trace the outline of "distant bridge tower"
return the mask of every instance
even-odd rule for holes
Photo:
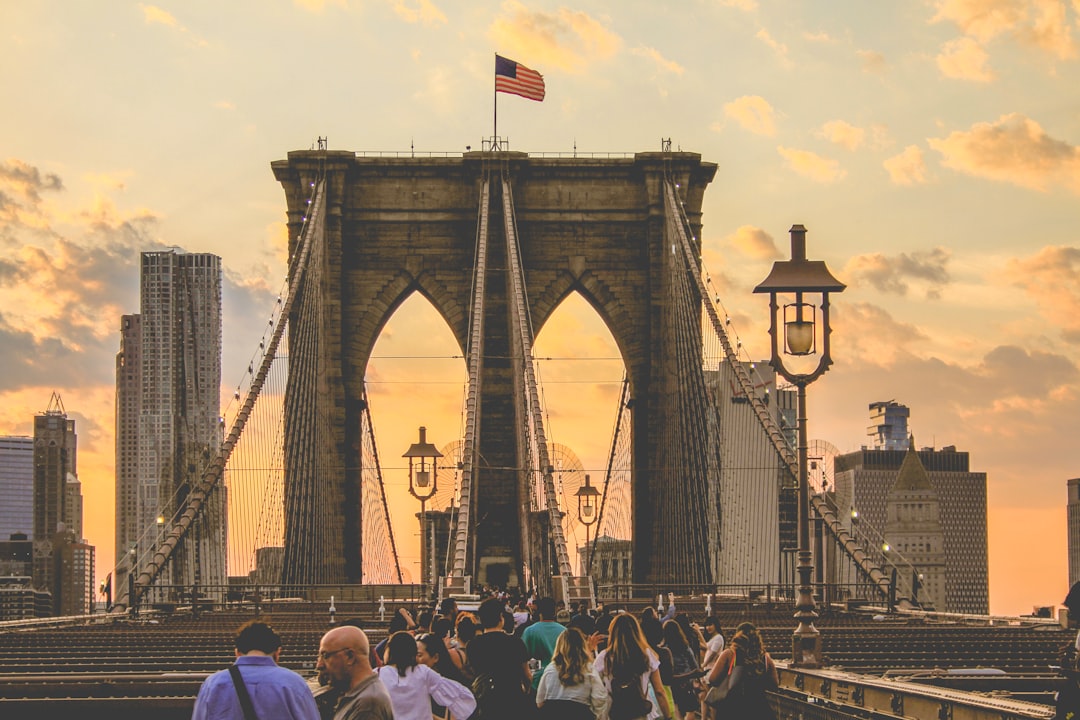
[[[317,379],[303,384],[290,377],[286,402],[286,583],[362,582],[359,479],[361,412],[365,371],[379,333],[394,311],[415,291],[424,295],[444,318],[464,352],[469,349],[480,216],[490,217],[485,296],[483,300],[483,368],[480,378],[478,454],[469,520],[471,531],[466,572],[477,583],[500,583],[521,576],[531,557],[521,526],[534,521],[524,511],[521,442],[515,431],[515,384],[521,363],[513,351],[505,227],[515,225],[532,331],[537,333],[566,296],[578,291],[599,314],[617,342],[628,372],[632,402],[633,578],[639,582],[709,583],[711,578],[705,502],[707,483],[705,401],[701,356],[700,299],[685,292],[685,268],[680,279],[666,216],[665,187],[673,187],[684,206],[698,256],[702,197],[717,168],[691,152],[640,153],[622,158],[549,158],[509,152],[468,152],[462,157],[357,157],[353,152],[297,151],[272,166],[287,195],[291,256],[305,216],[313,182],[326,177],[325,229],[320,249],[312,250],[309,281],[318,283],[318,300],[295,306],[290,321],[290,357],[302,350],[316,353]],[[503,214],[504,187],[512,189],[512,224]],[[677,304],[685,319],[697,313],[695,322],[679,322]]]

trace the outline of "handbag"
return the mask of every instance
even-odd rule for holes
[[[718,709],[743,694],[743,677],[745,670],[744,665],[737,665],[733,659],[731,668],[723,680],[717,685],[710,687],[704,698],[704,702],[711,707]]]

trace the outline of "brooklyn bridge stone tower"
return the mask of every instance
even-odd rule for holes
[[[286,402],[286,538],[285,583],[360,582],[364,539],[360,534],[360,439],[365,369],[381,329],[404,300],[418,291],[438,310],[466,354],[471,324],[482,189],[485,179],[496,178],[489,205],[492,241],[486,264],[486,292],[482,306],[484,362],[479,384],[479,442],[467,572],[477,584],[522,576],[536,555],[522,543],[521,443],[514,430],[515,362],[510,341],[504,195],[508,189],[524,275],[530,325],[537,334],[563,299],[577,291],[593,306],[612,334],[625,362],[632,405],[633,576],[637,582],[709,582],[704,424],[686,423],[666,397],[697,388],[701,393],[700,328],[674,328],[670,263],[674,247],[666,219],[665,187],[675,187],[693,235],[693,254],[700,256],[701,203],[717,167],[693,153],[661,152],[612,157],[537,157],[515,152],[469,152],[457,157],[375,157],[323,150],[293,152],[272,167],[287,196],[291,255],[307,217],[313,183],[325,178],[324,240],[311,256],[309,282],[318,283],[318,307],[296,307],[289,328],[301,326],[316,338],[318,378],[313,387],[298,387],[291,377]],[[680,329],[697,338],[697,347],[675,341]],[[290,329],[290,353],[297,351],[300,338]]]

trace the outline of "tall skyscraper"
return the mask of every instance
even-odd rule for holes
[[[1069,576],[1070,587],[1075,583],[1080,581],[1080,477],[1067,480],[1068,503],[1067,508],[1067,524]]]
[[[127,578],[132,557],[131,550],[136,547],[140,534],[138,496],[139,458],[138,454],[139,420],[141,415],[142,383],[141,353],[142,333],[141,315],[136,314],[121,316],[121,345],[116,357],[115,436],[115,573],[112,586],[118,594],[128,587]]]
[[[959,452],[953,445],[938,450],[930,448],[915,451],[939,504],[940,523],[944,541],[945,576],[943,605],[935,609],[947,612],[985,614],[989,612],[987,517],[987,477],[985,473],[970,471],[968,452]],[[867,523],[889,541],[886,531],[888,520],[888,496],[895,484],[909,450],[864,449],[835,458],[835,475],[837,483],[850,483],[853,493],[853,507],[857,511],[860,523]]]
[[[175,249],[141,254],[140,313],[137,320],[129,315],[122,324],[122,350],[117,362],[117,503],[135,503],[134,524],[118,531],[118,566],[145,565],[159,540],[159,515],[168,522],[184,509],[189,492],[220,446],[221,322],[221,258],[207,253],[185,253]],[[165,585],[225,585],[225,494],[222,487],[210,497],[201,516],[173,555],[170,574],[160,579]],[[114,587],[121,596],[128,589],[118,582]],[[130,452],[134,435],[134,473]],[[131,428],[137,411],[137,429]]]
[[[25,534],[32,539],[33,526],[34,478],[34,443],[31,437],[5,436],[0,438],[0,522],[0,541],[7,541],[12,534],[19,533]]]
[[[34,491],[33,582],[36,588],[51,593],[52,613],[56,615],[75,615],[87,613],[91,606],[94,581],[93,572],[94,549],[82,537],[82,506],[81,485],[77,478],[77,439],[74,420],[68,418],[60,396],[53,392],[47,411],[34,417],[33,461]]]

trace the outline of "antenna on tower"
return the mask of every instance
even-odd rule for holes
[[[47,415],[62,415],[66,413],[60,394],[53,390],[46,412]]]

